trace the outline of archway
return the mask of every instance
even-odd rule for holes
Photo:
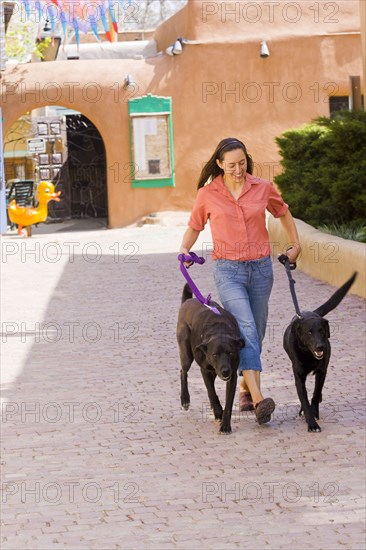
[[[53,181],[57,191],[61,191],[61,202],[49,202],[47,222],[61,222],[65,220],[98,218],[98,224],[107,225],[108,219],[106,152],[102,136],[94,124],[80,112],[58,106],[53,106],[33,110],[21,116],[6,134],[4,142],[5,177],[8,195],[15,185],[19,187],[22,181],[33,181],[35,194],[37,184],[43,180]],[[8,196],[9,201],[15,197]]]

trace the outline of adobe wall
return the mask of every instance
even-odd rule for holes
[[[359,274],[349,292],[366,299],[366,274],[365,270],[366,256],[366,244],[344,239],[320,231],[300,220],[295,219],[302,249],[301,255],[297,263],[300,270],[313,277],[339,288],[356,270]],[[284,252],[288,243],[286,234],[279,220],[269,214],[268,219],[268,229],[270,238],[274,251],[280,253]]]
[[[263,60],[259,55],[259,38],[248,39],[244,42],[221,42],[211,35],[211,43],[185,45],[182,55],[172,57],[162,54],[143,60],[126,60],[62,61],[21,65],[6,70],[0,83],[5,134],[18,117],[30,110],[47,105],[57,104],[82,112],[98,129],[106,146],[109,223],[111,228],[124,226],[151,212],[166,210],[190,210],[196,193],[196,183],[201,168],[208,159],[216,145],[223,137],[234,136],[244,140],[256,164],[256,173],[270,179],[279,171],[279,157],[274,138],[287,129],[301,125],[319,115],[328,115],[328,94],[348,95],[349,75],[361,75],[362,67],[360,34],[332,34],[307,37],[308,36],[282,36],[268,43],[271,56]],[[173,111],[173,128],[176,187],[157,189],[132,189],[130,175],[130,152],[128,116],[128,99],[148,94],[172,97]],[[128,90],[123,89],[124,77],[130,73],[137,86]]]
[[[222,43],[245,42],[252,39],[269,41],[297,36],[302,36],[306,37],[355,31],[360,31],[360,11],[363,7],[364,0],[339,0],[335,2],[329,2],[322,0],[315,3],[309,1],[291,2],[284,0],[273,2],[249,2],[245,0],[218,1],[202,0],[188,0],[187,5],[173,16],[158,27],[154,35],[157,42],[159,50],[163,50],[175,41],[176,37],[182,37],[202,43],[209,43],[218,42]]]

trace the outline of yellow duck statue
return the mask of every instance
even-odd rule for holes
[[[25,227],[28,238],[32,235],[31,225],[43,222],[47,219],[48,213],[48,204],[51,200],[60,201],[59,195],[60,195],[62,191],[56,192],[54,186],[51,182],[41,181],[38,186],[37,191],[38,207],[22,207],[17,205],[15,200],[11,201],[8,206],[8,215],[11,222],[18,225],[18,234],[22,236],[26,236],[23,229]]]

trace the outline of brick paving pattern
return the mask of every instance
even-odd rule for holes
[[[364,426],[365,371],[364,300],[349,294],[330,315],[332,355],[320,410],[321,434],[308,434],[304,420],[297,415],[299,407],[290,363],[282,347],[282,332],[294,314],[285,269],[274,259],[275,283],[271,298],[269,323],[263,351],[263,392],[278,404],[270,424],[258,426],[252,412],[240,413],[236,393],[231,436],[220,436],[208,404],[206,391],[197,365],[193,364],[189,376],[191,407],[187,412],[181,409],[178,350],[175,335],[177,314],[184,282],[175,259],[187,219],[178,215],[168,218],[169,223],[113,230],[63,231],[46,225],[35,229],[32,239],[25,240],[12,236],[3,237],[1,245],[2,305],[2,520],[1,537],[2,549],[237,549],[365,549],[364,512],[365,435]],[[300,308],[314,309],[329,298],[334,289],[297,271],[294,275]],[[216,296],[210,260],[202,266],[194,266],[190,272],[202,293]],[[200,253],[211,237],[205,230],[195,250]],[[224,396],[224,383],[217,381],[220,396]]]

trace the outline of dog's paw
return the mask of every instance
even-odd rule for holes
[[[188,391],[188,389],[183,387],[181,393],[180,392],[180,397],[181,405],[184,410],[188,410],[190,405],[190,395]]]
[[[321,432],[321,428],[320,427],[315,420],[314,421],[310,421],[308,424],[308,432]]]
[[[319,418],[319,405],[320,401],[314,400],[314,398],[313,397],[311,404],[311,410],[314,417],[314,418],[318,420]]]
[[[222,419],[223,414],[223,410],[221,406],[217,405],[213,406],[211,404],[211,408],[213,412],[215,420],[217,421],[221,421]]]
[[[231,425],[224,425],[222,424],[219,431],[219,434],[226,435],[228,435],[232,433]]]

